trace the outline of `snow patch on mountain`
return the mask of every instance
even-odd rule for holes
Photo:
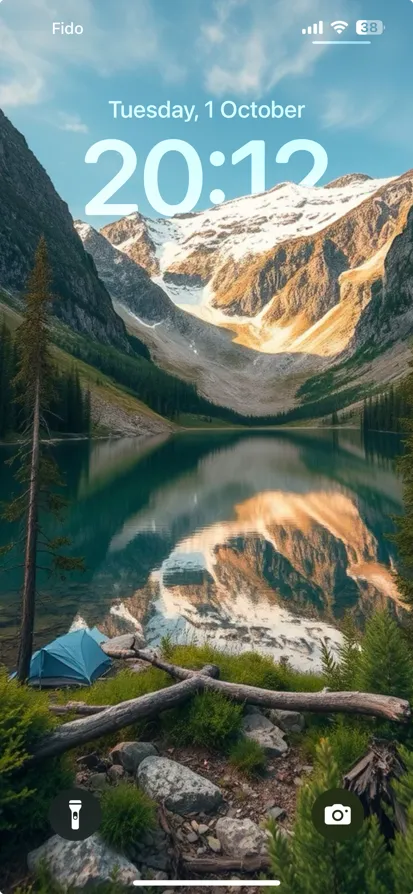
[[[170,219],[151,219],[135,214],[136,232],[129,235],[126,240],[117,244],[118,249],[127,253],[141,233],[144,225],[154,245],[161,272],[168,270],[172,265],[182,261],[202,246],[217,249],[221,259],[228,257],[239,260],[249,254],[264,252],[282,241],[317,232],[363,202],[368,197],[396,178],[374,179],[350,179],[346,182],[338,181],[339,185],[326,187],[307,187],[289,182],[282,183],[263,193],[234,199],[204,211],[190,215],[176,216]],[[179,291],[175,289],[175,298],[179,296]],[[133,214],[127,219],[133,222]],[[185,304],[194,303],[186,299]]]

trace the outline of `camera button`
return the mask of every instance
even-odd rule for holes
[[[361,801],[354,793],[347,790],[337,788],[322,793],[315,801],[312,810],[312,817],[315,828],[327,840],[339,842],[350,838],[356,835],[364,822],[364,809]]]

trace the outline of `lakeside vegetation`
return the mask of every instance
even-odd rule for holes
[[[232,682],[244,682],[271,690],[320,691],[325,685],[334,690],[361,688],[368,692],[393,694],[413,700],[413,657],[408,639],[396,621],[385,611],[372,616],[363,635],[357,633],[349,618],[344,625],[344,639],[337,661],[325,646],[321,674],[304,673],[256,653],[234,653],[222,652],[207,645],[176,645],[168,639],[163,640],[162,653],[169,662],[197,670],[206,663],[218,663],[222,679]],[[300,793],[293,838],[290,845],[271,822],[270,853],[276,875],[291,894],[294,875],[294,892],[318,891],[316,879],[312,878],[312,889],[303,883],[300,866],[322,850],[326,879],[333,870],[343,873],[343,858],[364,880],[367,867],[360,848],[347,844],[333,848],[320,837],[309,820],[312,804],[317,793],[341,784],[342,775],[362,755],[373,738],[398,739],[410,769],[403,779],[404,793],[413,785],[413,729],[373,718],[338,715],[334,717],[306,714],[306,731],[295,736],[296,747],[315,761],[314,772]],[[25,765],[25,760],[45,734],[67,720],[67,716],[55,718],[49,710],[50,701],[70,702],[70,692],[46,693],[23,687],[2,672],[0,676],[0,697],[3,709],[0,725],[0,823],[3,857],[13,861],[21,850],[35,846],[47,831],[47,816],[51,798],[73,782],[79,748],[49,762],[46,774]],[[103,755],[116,741],[133,738],[196,747],[200,745],[223,755],[249,779],[263,771],[266,760],[261,748],[240,738],[241,707],[219,693],[209,691],[192,696],[188,703],[110,736],[102,737],[88,745]],[[124,783],[106,794],[101,800],[103,837],[127,857],[131,848],[155,823],[154,805],[138,788]],[[126,669],[82,691],[82,700],[88,704],[115,704],[171,685],[170,676],[150,666],[138,674]],[[375,820],[367,821],[359,835],[360,842],[374,844],[386,854],[386,874],[396,859],[413,860],[413,831],[386,844]],[[402,893],[396,877],[386,892]],[[340,889],[345,894],[353,892],[342,877]],[[374,894],[369,880],[359,890]],[[385,877],[376,869],[375,883]]]
[[[73,747],[65,756],[49,759],[43,773],[28,761],[40,741],[69,718],[53,716],[50,702],[70,702],[70,692],[45,693],[31,690],[26,684],[32,650],[38,552],[47,549],[59,574],[81,567],[78,560],[60,555],[60,548],[69,545],[65,537],[43,544],[40,523],[41,496],[45,494],[44,512],[60,512],[62,504],[51,486],[61,486],[55,469],[39,449],[39,435],[57,409],[65,420],[90,419],[90,401],[83,396],[78,372],[54,374],[45,306],[50,302],[46,249],[41,243],[28,291],[26,312],[15,339],[2,329],[0,347],[0,377],[18,409],[22,407],[26,454],[20,465],[20,480],[28,489],[6,510],[11,520],[22,520],[24,532],[22,543],[11,545],[24,555],[22,593],[23,610],[18,679],[10,680],[5,669],[0,671],[0,809],[1,859],[12,862],[44,840],[48,831],[48,808],[55,795],[75,781],[79,750]],[[289,841],[271,821],[269,851],[273,871],[288,894],[325,894],[326,889],[348,894],[359,890],[369,894],[404,894],[404,874],[413,871],[413,727],[361,716],[307,714],[305,732],[296,735],[295,746],[315,763],[313,773],[300,790],[293,835]],[[413,702],[413,643],[410,625],[399,623],[389,611],[373,613],[361,633],[348,615],[343,625],[343,643],[336,658],[325,643],[321,673],[304,673],[255,652],[223,652],[207,644],[176,645],[169,637],[162,640],[161,653],[170,662],[195,671],[207,664],[218,664],[222,681],[287,692],[354,691],[382,694]],[[407,770],[396,791],[407,813],[407,832],[386,840],[375,816],[369,818],[356,838],[331,847],[315,830],[311,816],[313,801],[321,792],[341,784],[343,773],[364,754],[373,738],[397,742]],[[101,756],[122,738],[149,739],[174,747],[205,748],[218,753],[250,781],[264,772],[267,760],[262,748],[241,736],[244,707],[217,692],[207,690],[191,696],[185,704],[88,743]],[[104,841],[131,860],[133,848],[156,823],[156,804],[134,785],[123,783],[103,794],[101,801],[103,819],[100,831]],[[125,669],[82,690],[82,700],[88,705],[113,705],[172,686],[171,677],[151,666],[140,673]],[[398,542],[404,564],[397,580],[404,599],[413,605],[413,537],[413,422],[408,447],[401,465],[405,489],[406,518],[399,521]],[[105,375],[123,378],[123,387],[142,390],[149,405],[161,380],[156,371],[138,381],[138,370],[149,361],[142,355],[139,367],[127,356],[119,366],[119,352],[103,349],[100,356]],[[409,412],[413,373],[401,398],[394,390],[365,404],[363,420],[366,430],[377,421],[397,425],[402,413]],[[195,389],[181,389],[171,380],[156,410],[172,418],[181,412],[183,402],[190,414],[200,407]],[[47,875],[41,876],[19,894],[62,894]],[[7,405],[3,406],[6,432],[18,423],[7,421]],[[117,894],[116,880],[103,891]],[[208,413],[211,405],[204,403],[203,412]],[[95,361],[87,352],[88,364]]]

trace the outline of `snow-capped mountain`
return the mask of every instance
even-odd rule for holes
[[[325,188],[310,188],[291,183],[282,183],[262,194],[238,198],[198,213],[178,215],[171,219],[150,219],[136,213],[103,228],[102,233],[113,245],[143,266],[153,276],[164,278],[164,288],[176,303],[200,303],[203,298],[212,298],[210,292],[205,296],[205,283],[214,280],[221,265],[230,260],[239,262],[253,255],[261,254],[290,239],[313,235],[359,205],[367,198],[378,191],[392,180],[374,180],[364,175],[356,175],[336,182]]]
[[[407,340],[413,330],[413,275],[409,260],[413,242],[413,171],[398,177],[376,180],[360,174],[344,176],[325,187],[307,187],[285,182],[262,194],[236,199],[206,211],[153,220],[136,213],[104,227],[100,234],[117,254],[104,264],[90,233],[78,225],[78,232],[97,263],[98,270],[127,325],[145,341],[157,363],[193,381],[208,398],[248,414],[263,415],[290,408],[298,402],[297,392],[311,376],[336,367],[335,391],[341,389],[340,362],[355,353],[360,359],[353,372],[354,383],[385,382],[404,373],[409,351]],[[154,315],[154,308],[142,314],[142,307],[153,301],[161,308],[162,324],[148,330],[148,314]],[[125,259],[139,272],[140,287],[125,283]],[[367,365],[359,353],[373,346],[375,356]],[[147,298],[142,287],[144,270],[147,275]],[[136,313],[136,295],[139,290],[140,313]],[[172,312],[172,301],[179,315]]]

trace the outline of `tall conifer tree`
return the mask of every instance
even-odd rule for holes
[[[54,389],[55,370],[51,355],[48,316],[52,298],[51,289],[51,273],[48,261],[46,242],[42,237],[37,248],[33,270],[29,277],[26,295],[26,304],[22,322],[16,334],[17,360],[17,373],[14,380],[17,400],[20,404],[24,422],[23,441],[17,455],[18,467],[16,478],[22,486],[22,493],[10,503],[4,514],[11,521],[21,520],[23,524],[23,575],[21,624],[17,675],[21,683],[28,678],[32,653],[36,596],[37,556],[39,546],[51,556],[50,571],[57,570],[61,575],[66,571],[83,568],[82,560],[68,557],[59,553],[61,548],[70,544],[67,538],[61,537],[52,540],[43,534],[40,524],[40,510],[59,514],[64,504],[60,495],[52,491],[53,485],[60,485],[61,481],[56,464],[42,444],[42,431],[47,431],[46,415],[55,396]],[[18,548],[21,544],[10,544],[9,549]]]

